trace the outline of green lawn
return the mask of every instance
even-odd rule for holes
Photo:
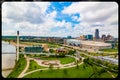
[[[92,66],[89,66],[89,65],[84,68],[85,64],[83,64],[78,67],[79,68],[76,67],[64,69],[60,69],[52,70],[54,69],[50,70],[45,70],[41,72],[42,71],[38,71],[31,74],[29,74],[23,77],[26,78],[88,78],[93,74],[93,70]],[[111,74],[110,76],[109,73],[105,72],[101,74],[100,75],[99,77],[102,78],[111,78]],[[102,67],[96,66],[100,68]],[[98,76],[99,75],[96,76],[97,78]],[[94,75],[93,76],[94,78]]]
[[[79,66],[78,70],[76,67],[67,69],[63,69],[49,70],[45,70],[41,72],[42,71],[35,72],[31,74],[25,76],[24,78],[74,78],[72,77],[77,78],[77,77],[80,78],[78,77],[84,78],[88,78],[90,74],[91,72],[92,74],[92,69],[93,68],[89,67],[85,69],[83,69],[83,66]]]
[[[22,71],[23,71],[26,66],[27,62],[23,56],[24,55],[20,54],[20,57],[14,69],[7,77],[8,78],[17,78]]]
[[[48,44],[48,47],[53,48],[60,48],[62,46],[55,44],[47,43],[45,44]]]
[[[20,42],[20,44],[31,45],[38,45],[47,44],[49,48],[50,47],[53,48],[57,48],[62,47],[56,44],[46,43],[42,43],[30,42]]]
[[[20,42],[20,44],[31,45],[42,45],[42,43],[30,42]]]
[[[118,49],[103,49],[99,51],[110,52],[118,52]]]
[[[58,45],[48,44],[48,47],[53,48],[59,48],[62,47]]]
[[[27,56],[35,58],[39,58],[43,60],[60,60],[60,63],[63,64],[67,64],[75,61],[75,58],[69,57],[57,57],[53,56],[55,57],[51,56],[47,57],[45,54],[44,56],[39,54],[34,54],[37,56],[30,56],[30,54],[27,54]]]
[[[106,71],[101,72],[101,70],[105,70],[105,69],[99,66],[95,66],[94,64],[93,70],[95,71],[95,73],[92,77],[91,75],[91,78],[112,78],[112,76]],[[94,68],[94,67],[95,67],[96,68]]]
[[[62,57],[64,58],[60,57],[40,57],[40,59],[45,60],[60,60],[60,63],[63,64],[67,64],[75,61],[75,58],[69,57]]]
[[[30,62],[28,70],[25,72],[29,72],[37,69],[45,68],[47,68],[39,65],[38,65],[36,61],[32,60],[30,60]]]
[[[107,72],[105,72],[101,74],[100,75],[96,74],[91,77],[92,78],[112,78],[112,76]]]

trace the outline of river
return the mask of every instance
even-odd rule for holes
[[[9,75],[12,70],[7,70],[5,69],[14,68],[15,64],[16,54],[16,47],[12,45],[7,42],[2,41],[2,76],[5,78]]]

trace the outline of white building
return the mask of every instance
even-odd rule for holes
[[[104,49],[111,48],[111,44],[109,43],[100,42],[94,41],[90,41],[86,40],[86,41],[74,39],[67,39],[66,42],[67,45],[76,46],[80,47],[81,48],[91,49],[95,51],[99,50],[100,49]]]

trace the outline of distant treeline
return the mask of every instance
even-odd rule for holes
[[[50,38],[50,37],[38,36],[20,36],[20,38],[24,38],[22,39],[29,38]],[[2,40],[4,38],[9,38],[14,39],[18,37],[16,36],[2,36]],[[66,38],[64,37],[53,37],[56,38]],[[53,38],[52,36],[51,38]]]
[[[17,37],[15,36],[2,36],[2,40],[4,38],[12,38],[13,39]]]

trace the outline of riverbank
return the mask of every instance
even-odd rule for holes
[[[16,54],[16,47],[8,43],[9,42],[2,41],[2,76],[5,78],[9,75],[12,70],[11,68],[14,68],[15,64]]]

